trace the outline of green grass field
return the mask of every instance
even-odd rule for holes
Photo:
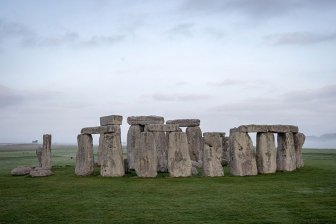
[[[132,174],[119,178],[104,178],[99,176],[99,169],[95,170],[95,175],[88,177],[78,177],[74,175],[74,170],[76,146],[53,146],[53,170],[55,175],[43,178],[19,177],[10,177],[10,170],[20,165],[28,165],[32,166],[37,164],[34,146],[8,147],[0,146],[0,223],[336,223],[336,150],[320,150],[308,149],[304,150],[305,167],[295,172],[287,172],[249,177],[232,177],[225,168],[225,177],[207,178],[198,176],[187,178],[171,178],[166,174],[160,174],[157,178],[145,179],[139,178]]]

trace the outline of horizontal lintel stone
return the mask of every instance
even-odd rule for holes
[[[224,132],[204,132],[203,135],[204,138],[206,135],[219,135],[221,137],[225,137],[226,133]]]
[[[100,117],[100,124],[101,126],[114,125],[122,125],[122,123],[123,117],[120,115],[108,115],[110,116],[106,116]]]
[[[180,128],[181,127],[195,127],[200,125],[200,120],[198,119],[177,119],[175,120],[169,120],[165,123],[168,124],[178,124]]]
[[[230,130],[230,133],[235,132],[242,132],[246,133],[251,132],[260,132],[264,133],[268,132],[277,133],[288,133],[293,132],[291,133],[296,133],[300,130],[299,129],[297,126],[289,125],[257,125],[251,124],[253,125],[244,125],[237,127],[239,128],[234,128]]]
[[[179,132],[179,125],[177,124],[150,124],[145,126],[145,130],[151,132]]]
[[[107,125],[107,126],[89,127],[84,128],[81,130],[81,134],[94,134],[111,133],[120,133],[120,125]]]
[[[141,125],[158,124],[164,124],[164,118],[160,116],[156,116],[152,115],[150,116],[132,116],[127,118],[127,123],[130,125]]]

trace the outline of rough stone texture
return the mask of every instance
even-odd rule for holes
[[[51,169],[52,166],[51,161],[51,142],[52,138],[51,135],[47,134],[46,134],[44,135],[43,136],[43,145],[41,159],[41,167],[44,169]]]
[[[120,115],[108,115],[110,116],[106,116],[100,117],[100,124],[101,126],[114,125],[122,125],[122,123],[123,117]]]
[[[104,133],[100,134],[99,139],[99,143],[97,153],[97,158],[96,162],[98,166],[101,166],[102,154],[103,146],[104,134],[102,134]]]
[[[75,174],[79,176],[87,176],[92,174],[94,170],[94,164],[93,147],[92,136],[87,134],[80,134],[77,136],[78,148],[78,149],[76,157],[76,161]]]
[[[277,153],[277,170],[282,171],[292,171],[296,169],[296,159],[294,143],[294,138],[293,133],[279,133],[277,139],[278,146]]]
[[[42,148],[40,145],[36,150],[36,154],[38,161],[38,167],[42,167]]]
[[[103,139],[103,143],[102,152],[100,175],[106,177],[117,177],[124,176],[125,173],[124,166],[123,154],[121,142],[121,138],[119,133],[105,133]]]
[[[84,128],[81,130],[81,134],[94,134],[111,133],[120,133],[120,125],[107,125],[107,126],[89,127]]]
[[[163,124],[164,122],[164,118],[160,116],[156,116],[153,115],[149,116],[132,116],[127,118],[127,123],[130,125],[141,125],[158,124]]]
[[[185,129],[187,130],[186,131],[188,142],[188,147],[189,151],[190,159],[194,161],[202,161],[203,153],[203,147],[202,132],[200,128],[201,127],[189,127]]]
[[[286,133],[290,132],[297,133],[299,130],[297,126],[289,125],[256,125],[253,124],[249,125],[244,125],[237,127],[239,128],[234,128],[230,130],[230,134],[232,132],[246,132],[244,133],[253,132],[260,132],[267,133],[265,132],[282,133]]]
[[[150,132],[143,132],[140,134],[139,149],[137,146],[136,149],[137,149],[135,155],[135,169],[137,176],[142,177],[156,177],[157,175],[157,155],[155,141],[154,134]]]
[[[222,137],[223,143],[223,149],[222,162],[222,166],[226,166],[228,165],[230,161],[230,157],[229,142],[229,137]]]
[[[197,175],[199,173],[196,167],[192,167],[192,175]]]
[[[14,168],[11,172],[11,175],[16,176],[22,176],[27,175],[31,172],[32,168],[30,167],[21,166],[21,167]]]
[[[195,161],[191,161],[192,165],[192,167],[201,168],[202,168],[202,163],[200,162]]]
[[[230,173],[235,176],[240,176],[257,175],[257,170],[255,154],[252,141],[250,137],[247,133],[238,132],[234,132],[230,134],[229,142],[230,148],[230,161],[229,165],[230,169]]]
[[[156,132],[178,132],[179,130],[179,126],[176,124],[149,124],[151,125],[146,125],[145,127],[145,131]]]
[[[50,169],[36,168],[32,170],[29,175],[33,177],[44,177],[53,175],[53,173]]]
[[[276,151],[274,135],[273,133],[257,133],[256,155],[256,157],[258,173],[264,174],[267,173],[275,173],[276,171],[276,157],[277,151]]]
[[[166,133],[162,132],[152,132],[154,136],[156,150],[157,152],[157,170],[160,172],[167,172],[168,170],[168,143],[166,135]]]
[[[128,152],[127,156],[129,169],[134,169],[134,157],[136,149],[137,141],[139,141],[140,137],[140,133],[143,131],[143,127],[139,125],[131,125],[128,131],[127,138],[127,152]]]
[[[192,172],[192,166],[189,154],[188,144],[187,137],[186,133],[180,132],[170,132],[169,135],[168,159],[168,170],[170,174],[171,177],[184,177],[191,176]]]
[[[200,125],[200,120],[198,119],[177,119],[175,120],[170,120],[166,121],[166,124],[178,124],[180,128],[181,127],[196,127]]]
[[[302,155],[302,147],[305,141],[306,136],[302,133],[298,133],[294,134],[295,154],[296,152],[296,166],[297,168],[301,168],[304,167],[304,163]]]
[[[209,133],[204,133],[204,141],[203,162],[203,175],[206,176],[224,176],[224,171],[222,165],[221,166],[223,151],[223,142],[222,135],[219,133],[211,133],[207,132]]]

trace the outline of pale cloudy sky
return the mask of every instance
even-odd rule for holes
[[[128,127],[127,116],[136,115],[161,115],[167,119],[184,118],[200,118],[203,131],[228,131],[232,127],[250,123],[265,124],[295,124],[307,135],[319,135],[336,131],[336,0],[330,0],[152,0],[86,0],[69,1],[33,0],[22,1],[10,0],[0,0],[0,142],[29,142],[34,139],[41,139],[42,133],[52,133],[54,143],[75,143],[77,135],[82,127],[99,125],[99,117],[111,114],[124,115],[123,138],[125,142]]]

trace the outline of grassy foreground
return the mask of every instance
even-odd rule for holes
[[[232,177],[225,168],[225,177],[215,178],[207,178],[198,176],[189,178],[170,178],[165,174],[161,174],[156,178],[146,179],[138,178],[131,174],[121,178],[106,178],[100,177],[98,168],[94,176],[86,177],[78,177],[74,175],[74,165],[75,147],[58,147],[54,146],[53,151],[54,176],[42,178],[20,177],[10,177],[10,169],[20,165],[34,165],[38,163],[33,149],[28,147],[21,149],[0,147],[0,223],[336,223],[336,150],[304,150],[305,168],[294,172],[250,177]]]

